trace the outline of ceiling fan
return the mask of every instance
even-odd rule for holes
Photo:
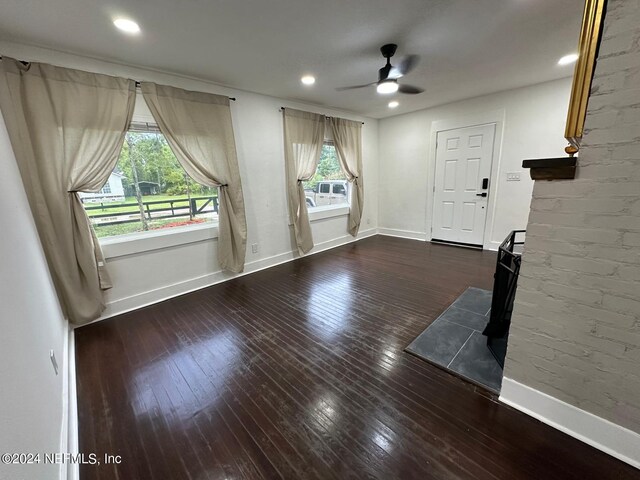
[[[419,58],[417,55],[409,55],[404,57],[397,67],[390,64],[390,59],[395,53],[397,48],[397,44],[387,44],[382,46],[380,50],[384,58],[386,58],[386,65],[379,70],[379,77],[378,81],[360,85],[336,88],[337,91],[342,91],[361,88],[376,85],[377,92],[383,94],[389,94],[397,92],[408,94],[418,94],[424,92],[424,89],[406,84],[399,84],[397,80],[411,71],[417,63]]]

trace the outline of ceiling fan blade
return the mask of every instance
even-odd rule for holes
[[[400,83],[398,91],[401,93],[408,94],[419,94],[425,91],[424,90],[424,89],[417,87],[409,85],[405,85],[401,84]]]
[[[387,77],[387,78],[392,79],[397,79],[408,73],[415,68],[419,60],[419,55],[409,55],[405,56],[397,67],[392,67]]]
[[[374,85],[378,83],[379,82],[374,82],[366,84],[358,85],[344,87],[340,87],[335,89],[337,91],[342,91],[356,89],[362,88]]]

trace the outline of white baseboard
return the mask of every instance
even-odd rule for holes
[[[427,234],[423,232],[419,232],[406,230],[385,228],[378,228],[378,234],[388,236],[410,239],[425,241],[427,241]]]
[[[68,341],[68,376],[69,380],[67,425],[67,443],[66,450],[62,450],[71,454],[79,453],[78,415],[77,408],[76,362],[75,359],[75,338],[73,328],[70,327]],[[79,465],[76,463],[68,463],[66,476],[60,478],[68,480],[79,480]]]
[[[69,443],[70,391],[72,388],[69,372],[70,342],[70,333],[72,330],[68,322],[67,324],[67,331],[63,343],[63,349],[61,358],[62,362],[59,371],[62,375],[62,417],[60,433],[60,445],[59,452],[62,453],[68,452]],[[59,479],[66,480],[68,473],[68,466],[67,462],[60,463]]]
[[[291,261],[300,257],[297,253],[291,251],[244,264],[246,269],[240,274],[234,274],[218,271],[205,275],[130,296],[115,300],[107,304],[102,316],[95,321],[99,321],[147,306],[181,295],[220,283],[234,278],[252,273],[284,263]],[[316,244],[312,251],[306,255],[311,255],[377,234],[376,227],[359,232],[356,238],[346,235],[327,241]]]
[[[635,467],[640,469],[640,434],[634,432],[535,389],[508,378],[504,378],[499,400],[555,428]]]
[[[487,250],[496,251],[498,250],[502,242],[493,241],[489,241],[483,245],[483,249]]]

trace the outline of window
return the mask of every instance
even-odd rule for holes
[[[349,185],[341,169],[338,159],[335,147],[329,143],[325,143],[322,148],[321,155],[316,172],[312,179],[304,183],[307,207],[311,208],[332,205],[337,205],[348,206],[349,202]]]
[[[93,226],[98,237],[108,237],[130,233],[178,227],[215,221],[218,219],[218,189],[203,186],[193,181],[181,167],[163,135],[158,131],[157,126],[134,124],[127,134],[116,166],[108,181],[99,193],[82,192],[80,196]]]

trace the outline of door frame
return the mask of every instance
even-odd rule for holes
[[[502,109],[478,113],[470,115],[461,115],[431,122],[430,140],[427,164],[427,193],[426,220],[427,240],[431,241],[433,237],[433,217],[435,182],[437,139],[438,132],[490,124],[495,124],[495,131],[490,173],[489,195],[483,235],[483,249],[497,250],[501,240],[492,240],[494,225],[495,213],[497,205],[496,201],[499,189],[499,176],[502,151],[506,110]]]

